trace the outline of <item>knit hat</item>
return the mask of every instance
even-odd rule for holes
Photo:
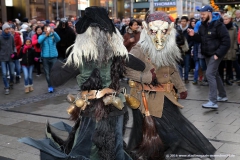
[[[25,42],[25,44],[27,40],[30,40],[32,43],[32,39],[30,37],[26,37]]]
[[[153,21],[160,20],[165,21],[169,23],[173,22],[173,20],[169,15],[162,11],[155,11],[154,13],[150,14],[148,14],[146,18],[146,22],[149,23]]]
[[[28,18],[23,18],[22,22],[28,22]]]
[[[22,24],[21,27],[23,29],[27,29],[29,26],[26,24]]]
[[[11,28],[8,23],[5,23],[2,27],[2,31],[3,31],[8,28]]]

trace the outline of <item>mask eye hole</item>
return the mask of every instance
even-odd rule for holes
[[[166,34],[167,33],[167,29],[163,29],[165,30],[161,30],[163,34]]]

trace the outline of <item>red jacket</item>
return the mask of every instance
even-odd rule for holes
[[[238,44],[240,44],[240,30],[239,28],[238,35]]]
[[[15,32],[14,36],[14,40],[17,52],[17,54],[19,54],[22,46],[22,41],[20,35],[20,33],[16,32]]]
[[[38,39],[37,34],[34,34],[32,37],[32,44],[34,47],[35,52],[41,52],[41,48],[37,46],[38,42]]]

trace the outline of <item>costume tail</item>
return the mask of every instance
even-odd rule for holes
[[[60,146],[61,150],[67,154],[69,154],[71,152],[72,148],[74,142],[75,134],[79,126],[81,119],[79,118],[76,122],[72,130],[69,134],[68,138],[65,141],[63,140],[52,131],[50,126],[48,122],[47,121],[46,131],[47,133],[46,132],[47,137],[51,139]]]

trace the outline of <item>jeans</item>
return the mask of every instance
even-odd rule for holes
[[[16,76],[20,76],[20,72],[21,68],[20,62],[17,58],[17,60],[14,60],[15,68]]]
[[[32,66],[22,66],[22,68],[24,75],[24,80],[25,86],[32,85],[33,85],[33,81],[32,76],[34,65],[30,65]]]
[[[50,77],[50,72],[54,64],[57,60],[57,58],[42,58],[44,72],[46,77],[46,80],[48,84],[48,87],[52,87]]]
[[[181,64],[178,64],[178,68],[181,79],[183,79],[183,73]]]
[[[5,88],[9,88],[9,84],[7,78],[7,67],[9,68],[10,76],[10,83],[13,83],[14,77],[14,62],[10,61],[5,61],[7,62],[1,62],[2,75]]]
[[[203,72],[206,71],[207,68],[205,58],[199,58],[199,64]]]
[[[194,76],[194,81],[197,82],[198,81],[198,77],[199,65],[199,61],[195,61],[195,65]]]
[[[209,100],[214,103],[217,103],[217,95],[219,92],[219,96],[222,97],[226,97],[226,92],[224,88],[223,83],[220,76],[218,71],[219,65],[223,58],[219,58],[216,60],[215,61],[214,56],[209,57],[205,58],[206,60],[207,66],[206,75],[209,85]]]
[[[221,78],[223,81],[224,83],[224,68],[226,68],[226,80],[229,80],[231,75],[233,74],[232,71],[233,73],[232,68],[233,70],[232,61],[230,60],[225,60],[221,61],[219,65],[219,69],[217,70],[219,70],[219,74]]]
[[[190,54],[185,54],[184,59],[184,79],[187,80],[188,80],[189,71],[190,67],[190,58],[191,58]]]

